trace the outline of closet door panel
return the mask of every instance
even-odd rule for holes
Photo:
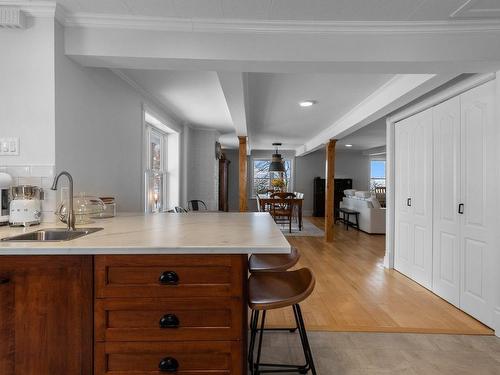
[[[460,99],[456,97],[434,107],[433,112],[433,141],[434,149],[433,210],[433,277],[432,290],[447,301],[457,306],[459,305],[460,285],[460,240],[459,236],[460,230],[460,216],[458,212],[458,205],[460,197]]]
[[[497,198],[495,194],[496,173],[495,152],[496,145],[495,140],[494,106],[495,88],[494,82],[490,82],[460,95],[461,105],[461,168],[462,180],[461,187],[464,210],[461,218],[462,222],[461,241],[463,249],[462,260],[462,273],[460,303],[461,308],[487,325],[491,325],[493,318],[493,308],[494,276],[491,268],[494,263],[495,230],[495,203]]]
[[[410,118],[402,121],[396,124],[395,133],[395,165],[396,173],[395,196],[396,209],[395,212],[395,269],[411,278],[412,276],[413,251],[412,228],[412,220],[411,203],[407,200],[411,197],[410,186],[410,150],[410,142],[411,136],[410,131],[414,120]]]
[[[414,123],[411,130],[410,145],[409,149],[410,153],[410,172],[412,176],[410,180],[410,189],[412,196],[413,249],[412,278],[419,283],[428,288],[432,288],[432,188],[432,182],[433,178],[432,169],[432,159],[433,155],[432,138],[432,108],[414,116]]]

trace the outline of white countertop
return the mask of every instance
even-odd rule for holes
[[[268,213],[203,213],[176,214],[167,213],[146,215],[142,214],[122,214],[112,219],[94,219],[93,223],[79,226],[83,227],[103,227],[103,230],[70,241],[58,242],[0,242],[0,255],[69,255],[116,254],[240,254],[263,253],[290,253],[290,245]],[[0,238],[8,237],[45,228],[65,227],[63,223],[52,223],[23,228],[0,227]]]

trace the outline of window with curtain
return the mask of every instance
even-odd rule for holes
[[[271,183],[274,178],[282,178],[285,183],[285,187],[286,191],[290,191],[292,188],[292,161],[289,159],[283,159],[285,170],[283,173],[277,172],[269,172],[269,166],[271,163],[271,158],[267,159],[253,159],[252,170],[252,197],[254,197],[258,194],[266,193],[268,190],[272,190],[273,188]]]

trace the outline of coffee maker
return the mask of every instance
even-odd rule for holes
[[[0,226],[9,224],[9,215],[10,193],[10,188],[12,184],[12,178],[9,174],[5,173],[0,173],[0,197],[1,201],[0,214]]]
[[[17,186],[12,186],[11,191],[12,199],[10,203],[10,211],[9,222],[11,226],[23,226],[28,227],[28,226],[40,224],[42,215],[41,202],[43,198],[43,190],[37,186],[27,185],[21,185]]]

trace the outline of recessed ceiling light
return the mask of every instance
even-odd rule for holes
[[[344,146],[349,148],[353,146],[352,144],[347,144]]]
[[[307,100],[299,102],[299,105],[302,107],[309,107],[317,103],[315,100]]]

